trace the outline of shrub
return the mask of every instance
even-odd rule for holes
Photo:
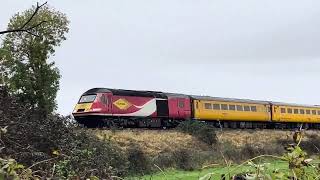
[[[127,151],[128,155],[129,167],[129,172],[133,174],[143,174],[148,173],[150,172],[152,167],[151,165],[151,161],[144,153],[141,148],[137,145],[132,145]]]
[[[195,161],[193,161],[197,158],[195,158],[193,152],[187,149],[180,149],[173,152],[173,154],[172,158],[173,158],[176,165],[176,168],[184,170],[189,170],[187,171],[193,170],[197,168],[199,164]]]
[[[309,135],[307,140],[301,142],[301,147],[309,154],[319,154],[320,150],[320,137],[318,135],[312,134],[314,135]]]
[[[0,134],[1,139],[0,144],[2,149],[0,152],[0,157],[4,159],[12,158],[26,167],[30,167],[34,174],[43,178],[52,178],[61,179],[68,178],[75,175],[79,178],[86,178],[92,176],[109,179],[111,175],[122,175],[126,172],[128,163],[120,148],[111,142],[103,142],[89,134],[85,130],[74,127],[68,118],[57,115],[49,115],[46,119],[40,118],[39,112],[33,111],[21,104],[17,103],[16,99],[0,89],[0,125],[1,129]]]
[[[153,160],[152,162],[157,166],[162,169],[174,167],[175,166],[175,162],[173,157],[173,153],[170,151],[166,149],[167,150],[165,150],[157,155]]]
[[[202,122],[191,120],[187,121],[185,121],[179,124],[177,128],[179,131],[190,134],[190,135],[195,136],[195,137],[209,145],[213,145],[213,144],[217,143],[217,138],[214,127],[206,124]]]

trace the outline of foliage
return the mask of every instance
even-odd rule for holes
[[[197,121],[189,120],[190,121],[185,121],[179,124],[177,128],[178,130],[182,132],[187,133],[196,137],[200,140],[208,144],[208,145],[212,145],[216,143],[217,143],[217,137],[215,132],[215,128],[211,126],[201,122]]]
[[[196,168],[199,164],[195,161],[194,160],[195,158],[191,155],[193,155],[192,152],[186,149],[179,149],[173,153],[173,158],[176,164],[176,167],[179,169],[186,170],[190,171],[191,170],[197,169]]]
[[[147,157],[139,146],[133,144],[127,151],[127,153],[129,164],[129,172],[133,174],[143,174],[151,172],[151,167],[152,169],[151,163],[151,159],[148,158],[150,157]]]
[[[7,159],[9,160],[4,159],[0,159],[0,179],[19,179],[19,172],[24,169],[24,166],[20,164],[19,164],[13,159]]]
[[[124,175],[127,170],[128,162],[126,157],[122,150],[116,145],[111,142],[102,142],[84,130],[78,128],[71,123],[70,119],[56,115],[51,115],[44,119],[40,119],[36,111],[26,108],[13,97],[8,94],[5,90],[0,88],[0,149],[0,157],[4,159],[14,159],[21,164],[33,171],[33,175],[43,178],[48,178],[65,179],[76,176],[76,178],[82,179],[92,177],[96,177],[108,179],[113,175]]]
[[[20,101],[28,104],[34,109],[40,110],[43,115],[51,113],[56,107],[55,99],[59,86],[59,82],[60,76],[59,71],[55,66],[54,62],[48,60],[50,56],[54,55],[55,51],[55,47],[60,46],[62,41],[66,39],[65,35],[68,31],[68,21],[66,16],[60,12],[53,9],[46,5],[42,7],[26,26],[31,27],[37,26],[31,29],[29,33],[18,32],[6,34],[3,42],[3,46],[0,55],[1,65],[5,68],[1,69],[1,73],[5,75],[6,84],[13,93],[16,94]],[[32,8],[20,13],[15,14],[11,19],[8,25],[8,29],[17,29],[27,22],[33,14],[36,7],[34,5]]]
[[[285,179],[292,179],[296,180],[313,179],[319,179],[320,170],[319,166],[312,164],[313,159],[310,159],[305,151],[303,151],[300,145],[302,138],[302,132],[299,131],[295,133],[293,138],[295,142],[294,144],[288,144],[286,147],[286,153],[281,157],[269,155],[261,155],[248,160],[238,166],[238,168],[242,167],[247,164],[255,171],[246,171],[237,174],[233,176],[233,179],[256,180],[262,180]],[[255,160],[265,157],[270,157],[280,159],[287,162],[288,166],[288,169],[277,169],[272,171],[269,163],[255,163]],[[202,176],[202,179],[211,179],[212,173]],[[233,174],[230,171],[228,174],[222,175],[222,179],[225,179],[225,177],[229,177]]]

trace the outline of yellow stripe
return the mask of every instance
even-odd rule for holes
[[[78,112],[79,109],[83,109],[85,110],[81,112],[88,112],[90,109],[92,105],[92,103],[79,103],[81,104],[77,104],[74,110],[75,113]]]

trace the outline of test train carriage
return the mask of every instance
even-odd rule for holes
[[[79,123],[89,127],[117,126],[126,127],[173,127],[177,125],[182,121],[191,120],[207,122],[217,127],[232,128],[296,128],[302,125],[307,128],[320,129],[320,107],[316,106],[280,103],[268,101],[262,101],[239,99],[225,98],[168,93],[153,91],[142,91],[102,88],[95,88],[89,90],[82,95],[73,112],[73,116]]]

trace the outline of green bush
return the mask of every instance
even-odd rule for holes
[[[182,132],[187,133],[195,137],[209,145],[212,145],[217,143],[217,138],[214,127],[206,124],[205,123],[194,120],[188,120],[190,121],[185,121],[181,123],[177,126],[177,130],[178,130]]]
[[[133,144],[127,151],[129,164],[129,172],[133,174],[143,174],[150,173],[152,168],[151,161],[149,158],[150,157],[147,157],[139,146]]]
[[[75,127],[72,123],[69,118],[56,115],[49,115],[46,119],[40,118],[39,112],[33,111],[21,104],[17,103],[16,99],[0,89],[0,125],[1,129],[0,134],[1,138],[0,145],[1,149],[0,153],[0,157],[4,159],[15,159],[18,163],[31,168],[35,175],[44,179],[48,178],[65,179],[74,176],[84,179],[93,176],[108,179],[113,175],[120,176],[126,174],[128,163],[127,158],[119,147],[111,142],[104,142],[99,140],[91,134],[88,134],[86,130]]]
[[[174,160],[175,164],[178,169],[190,171],[195,169],[200,166],[199,165],[195,159],[193,152],[188,149],[182,149],[184,148],[177,150],[173,152],[173,156],[172,157]]]
[[[152,160],[153,164],[154,164],[160,168],[163,169],[167,168],[171,168],[175,166],[175,162],[173,158],[173,153],[169,150],[163,150],[165,151],[161,152]]]

